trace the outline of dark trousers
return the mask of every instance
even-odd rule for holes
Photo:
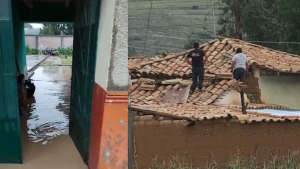
[[[195,90],[198,85],[199,90],[202,90],[202,87],[204,79],[204,67],[193,67],[192,70],[192,77],[193,83],[191,87],[191,90],[194,91],[195,91]],[[199,78],[199,82],[198,84],[198,80]]]
[[[241,82],[245,82],[246,72],[247,71],[243,68],[238,68],[234,70],[233,75],[236,80]]]

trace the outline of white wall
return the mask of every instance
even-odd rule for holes
[[[108,90],[111,91],[127,91],[128,89],[128,34],[128,0],[117,0],[116,2],[115,15],[115,23],[113,33],[111,57],[110,64],[109,73]]]
[[[217,105],[241,105],[241,100],[240,93],[235,90],[232,89],[226,92],[217,100],[216,100],[214,104]],[[244,94],[245,103],[250,103],[246,94]]]
[[[114,17],[115,5],[115,0],[101,0],[100,20],[98,32],[98,40],[96,66],[95,78],[95,82],[101,86],[104,90],[107,90],[108,76],[108,72],[109,64],[111,56],[111,49],[113,30]]]
[[[261,101],[267,104],[276,104],[286,106],[290,108],[296,109],[300,109],[300,77],[299,75],[291,76],[266,76],[260,75],[259,78],[259,86],[261,90]]]

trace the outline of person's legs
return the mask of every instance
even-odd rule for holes
[[[242,68],[241,67],[240,73],[239,77],[240,75],[240,81],[244,83],[245,83],[246,74],[246,70]]]
[[[239,73],[238,69],[236,69],[233,71],[233,75],[234,79],[236,79],[238,82],[239,78]]]
[[[246,73],[245,69],[241,68],[238,68],[234,70],[233,75],[236,80],[241,82],[245,82],[245,79]]]
[[[193,68],[192,72],[193,70],[192,76],[192,80],[193,82],[191,88],[191,92],[194,92],[196,88],[198,79],[198,74],[194,68]]]
[[[200,67],[202,68],[199,68],[199,84],[198,85],[199,91],[202,91],[203,84],[204,78],[204,67]]]

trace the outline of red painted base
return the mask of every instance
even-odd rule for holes
[[[89,169],[118,169],[122,168],[127,169],[128,167],[128,92],[107,92],[97,84],[95,84],[94,87],[92,109],[91,133],[90,137],[89,160],[89,164],[88,162]]]

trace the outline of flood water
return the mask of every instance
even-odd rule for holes
[[[30,110],[30,114],[26,117],[21,118],[26,118],[27,132],[29,139],[34,143],[41,142],[43,145],[49,143],[55,137],[62,135],[68,134],[69,122],[69,105],[70,101],[71,79],[71,66],[41,66],[36,69],[34,74],[31,78],[36,87],[34,98],[28,99]]]
[[[71,67],[65,66],[40,66],[35,70],[35,74],[31,78],[36,86],[35,99],[28,100],[30,103],[30,115],[20,115],[22,142],[23,165],[13,164],[0,164],[0,169],[86,169],[88,168],[81,158],[81,157],[68,133],[69,117],[69,104],[71,80]]]

